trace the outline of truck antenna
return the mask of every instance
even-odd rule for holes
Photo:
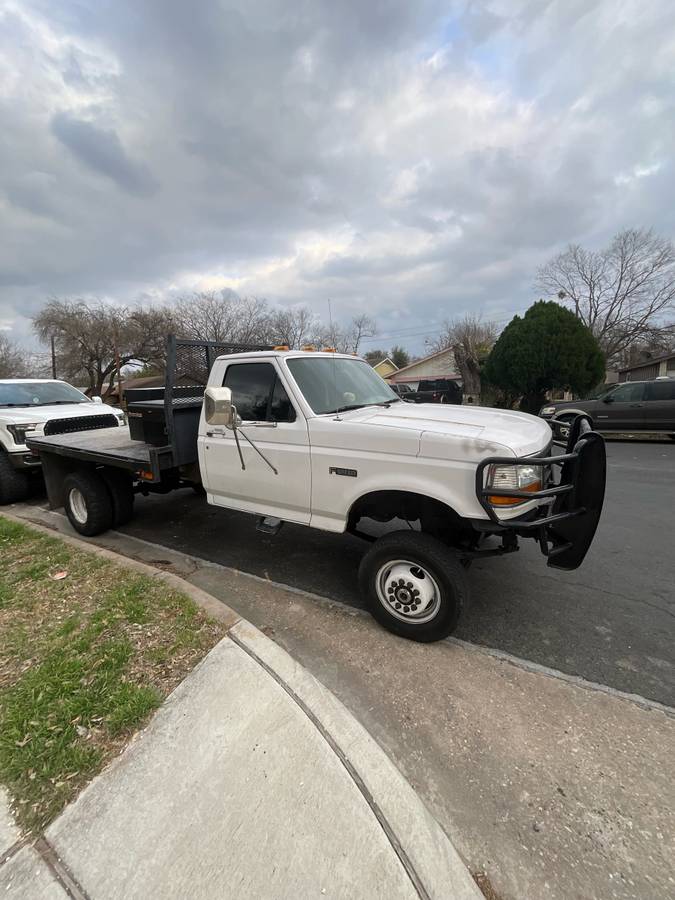
[[[337,391],[337,381],[335,357],[333,355],[332,364],[333,384],[336,407],[335,414],[335,419],[340,421],[339,412],[339,405]],[[333,325],[331,302],[330,298],[327,299],[331,341],[334,345],[336,343]],[[333,348],[333,352],[335,352],[335,348]]]

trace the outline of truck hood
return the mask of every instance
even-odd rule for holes
[[[542,419],[528,414],[514,411],[465,405],[417,404],[399,402],[388,407],[370,407],[350,413],[361,422],[381,427],[416,432],[419,436],[419,455],[446,458],[451,448],[459,446],[461,453],[479,459],[491,454],[521,456],[534,454],[547,447],[552,437],[550,426]]]

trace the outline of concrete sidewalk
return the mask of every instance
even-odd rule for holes
[[[342,898],[476,898],[482,896],[447,836],[385,753],[327,689],[261,632],[232,613],[233,625],[226,636],[177,688],[127,749],[62,813],[35,844],[23,844],[10,818],[0,810],[0,892],[7,898],[126,898]]]

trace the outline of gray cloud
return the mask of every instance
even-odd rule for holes
[[[51,130],[55,137],[81,161],[92,170],[110,178],[121,188],[132,193],[146,195],[154,193],[158,186],[156,182],[145,165],[134,163],[127,155],[118,136],[113,130],[101,129],[91,123],[74,117],[66,113],[56,113],[51,122]]]
[[[97,2],[22,0],[0,16],[0,229],[0,325],[28,341],[31,316],[49,295],[103,297],[113,302],[154,301],[199,287],[225,287],[266,296],[280,304],[305,302],[323,314],[327,295],[342,318],[367,308],[385,335],[403,329],[432,332],[439,319],[473,309],[502,320],[531,303],[535,268],[571,240],[600,245],[621,227],[645,225],[671,237],[675,232],[674,184],[675,102],[671,76],[675,39],[669,0],[617,5],[613,0],[523,0],[335,2],[328,0],[289,5],[285,0],[225,0],[190,5],[178,0]],[[408,342],[422,350],[422,333]]]

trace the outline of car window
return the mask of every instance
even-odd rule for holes
[[[656,381],[648,385],[645,399],[648,401],[668,401],[675,400],[675,379],[667,381]]]
[[[235,363],[228,366],[222,385],[231,388],[233,402],[242,421],[295,421],[295,411],[283,386],[278,379],[274,366],[269,363],[258,362],[254,363]]]
[[[614,402],[636,402],[642,400],[644,391],[644,383],[625,383],[617,388],[609,395]]]
[[[0,384],[0,406],[40,406],[91,402],[87,396],[67,383],[56,381],[35,382],[25,381],[19,381]]]

